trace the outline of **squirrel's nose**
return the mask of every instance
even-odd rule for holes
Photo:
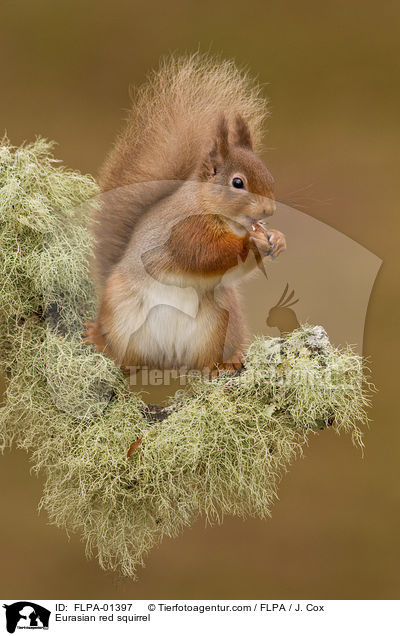
[[[276,205],[274,201],[272,199],[264,208],[264,215],[267,217],[272,216],[276,210]]]

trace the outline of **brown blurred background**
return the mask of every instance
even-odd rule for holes
[[[331,429],[312,439],[304,455],[284,478],[271,521],[226,519],[221,527],[206,528],[203,521],[151,553],[137,583],[100,570],[95,560],[86,561],[80,538],[48,525],[45,513],[36,514],[42,483],[31,474],[27,455],[15,450],[0,457],[1,493],[0,559],[1,569],[0,595],[4,598],[319,598],[398,598],[400,593],[399,566],[400,494],[399,489],[398,368],[399,282],[398,246],[400,226],[398,205],[400,81],[399,2],[260,0],[210,2],[148,1],[4,0],[0,4],[0,131],[6,130],[14,145],[40,134],[58,142],[57,155],[68,167],[96,174],[129,106],[128,86],[139,83],[164,53],[211,49],[244,64],[265,83],[271,106],[265,157],[277,183],[277,198],[304,211],[346,234],[384,260],[373,290],[366,320],[364,352],[371,360],[373,379],[380,391],[374,397],[364,459],[346,437],[339,438]]]

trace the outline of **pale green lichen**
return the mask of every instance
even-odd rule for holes
[[[30,453],[34,469],[46,475],[42,504],[53,523],[81,533],[89,554],[96,553],[102,568],[117,568],[131,577],[150,548],[167,536],[174,536],[201,514],[211,522],[220,521],[225,514],[266,517],[276,496],[279,479],[306,442],[308,434],[333,423],[336,431],[350,432],[355,442],[361,443],[360,425],[367,422],[366,411],[370,386],[365,381],[362,359],[349,349],[339,350],[331,346],[323,328],[304,326],[286,338],[255,338],[248,351],[245,371],[239,376],[222,375],[213,380],[195,378],[175,397],[183,404],[163,421],[149,425],[141,398],[130,391],[120,371],[108,359],[82,344],[80,336],[83,321],[95,313],[95,298],[88,265],[91,243],[86,227],[87,211],[84,203],[99,192],[93,178],[60,168],[51,156],[52,145],[42,139],[14,150],[4,138],[0,150],[0,326],[1,366],[9,378],[4,406],[0,411],[0,446],[15,443]],[[142,439],[140,447],[128,459],[127,452],[133,440]]]

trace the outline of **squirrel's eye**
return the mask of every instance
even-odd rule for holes
[[[238,177],[235,177],[232,179],[232,183],[233,187],[240,189],[243,189],[244,187],[244,182],[242,178]]]

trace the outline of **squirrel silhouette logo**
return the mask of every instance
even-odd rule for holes
[[[278,302],[270,310],[266,322],[269,327],[276,327],[280,330],[280,335],[283,336],[297,329],[300,325],[295,312],[291,307],[297,303],[299,299],[292,300],[295,294],[294,290],[290,292],[288,296],[286,296],[289,290],[289,284],[287,283],[283,292]]]
[[[51,612],[47,609],[35,603],[28,601],[20,601],[9,605],[5,604],[3,606],[6,611],[6,625],[7,631],[11,634],[15,632],[16,628],[23,629],[48,629],[49,621]]]

